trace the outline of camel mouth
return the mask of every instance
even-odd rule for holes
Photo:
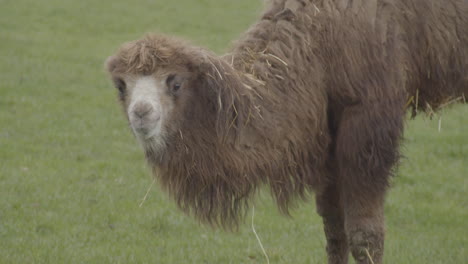
[[[158,136],[159,132],[159,130],[160,129],[156,128],[152,130],[150,130],[144,135],[144,139],[147,140],[153,140],[157,138],[160,138],[160,136]]]
[[[132,130],[137,138],[143,141],[150,141],[160,137],[161,132],[160,125],[158,124],[151,126],[143,124],[139,123],[141,124],[131,124],[131,126]]]
[[[158,113],[158,111],[156,111],[151,108],[151,109],[142,114],[135,111],[130,111],[129,114],[130,127],[137,138],[145,140],[155,137],[162,133],[161,130],[161,117]]]

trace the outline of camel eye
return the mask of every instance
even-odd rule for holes
[[[115,82],[115,86],[118,90],[121,95],[123,95],[125,93],[126,87],[126,83],[121,79],[115,79],[114,82]]]
[[[174,83],[173,88],[172,86],[172,91],[175,92],[179,90],[181,86],[181,84],[179,83]]]
[[[180,76],[173,74],[172,74],[167,77],[166,82],[168,88],[171,93],[176,93],[182,86],[183,78]]]

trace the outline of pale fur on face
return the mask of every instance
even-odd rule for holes
[[[158,78],[151,75],[145,76],[129,76],[124,79],[127,84],[128,102],[126,112],[132,130],[136,137],[144,148],[159,152],[164,151],[167,132],[165,128],[169,114],[174,106],[171,100],[167,99],[165,78]],[[146,113],[142,116],[137,114],[140,110],[143,105]]]

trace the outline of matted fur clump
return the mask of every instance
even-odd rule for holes
[[[323,218],[328,245],[329,263],[346,263],[349,250],[359,263],[382,263],[384,235],[383,203],[392,169],[398,161],[400,140],[406,109],[432,111],[454,100],[463,101],[468,92],[468,7],[464,0],[381,0],[358,1],[336,0],[271,0],[263,15],[235,44],[230,53],[220,56],[176,38],[162,35],[150,35],[124,45],[106,64],[119,93],[132,129],[144,148],[147,159],[162,186],[184,211],[195,216],[203,222],[226,227],[236,226],[244,214],[251,197],[262,183],[267,185],[282,212],[287,213],[295,198],[306,198],[308,193],[315,192],[318,211]]]

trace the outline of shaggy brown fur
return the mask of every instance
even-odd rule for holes
[[[385,1],[309,0],[273,0],[260,18],[235,45],[231,52],[221,57],[172,37],[152,35],[125,45],[108,62],[108,69],[118,85],[126,75],[160,75],[164,72],[189,72],[190,77],[183,91],[173,98],[175,106],[165,127],[168,135],[162,150],[150,145],[145,146],[146,156],[162,186],[183,210],[212,225],[233,226],[242,218],[252,195],[262,183],[268,185],[281,211],[286,212],[296,198],[305,198],[310,190],[315,192],[318,212],[324,219],[329,263],[347,263],[349,250],[359,263],[380,263],[383,255],[384,227],[383,204],[391,172],[399,157],[398,147],[403,128],[405,109],[432,111],[457,98],[464,98],[468,93],[468,7],[465,0],[389,0]],[[125,92],[122,92],[122,104],[127,107]]]

